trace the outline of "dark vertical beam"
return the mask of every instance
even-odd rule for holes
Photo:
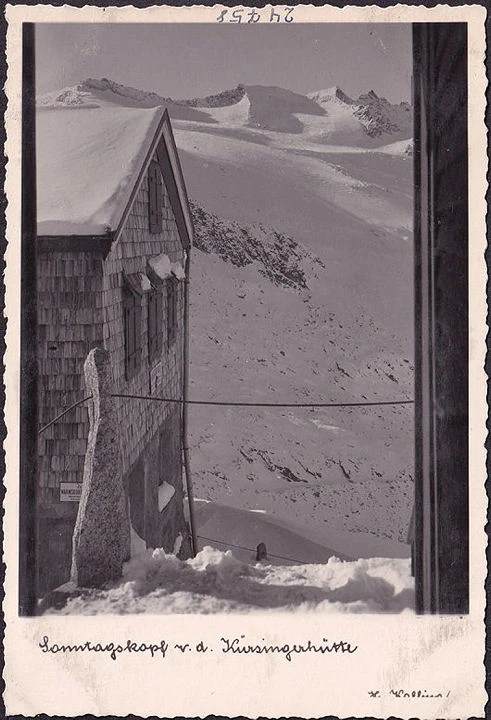
[[[20,478],[19,497],[20,507],[19,530],[19,615],[34,615],[36,603],[36,508],[38,415],[37,410],[37,323],[36,260],[36,187],[35,128],[35,54],[34,24],[24,22],[22,38],[23,61],[22,69],[22,180],[21,257],[21,377],[20,400]]]
[[[468,409],[468,164],[467,89],[467,26],[464,22],[440,27],[433,42],[435,54],[439,59],[435,69],[435,130],[434,247],[434,300],[437,310],[434,330],[435,358],[435,426],[437,477],[436,497],[437,511],[436,523],[438,576],[437,609],[440,613],[467,613],[469,609],[469,592]]]
[[[414,230],[415,244],[415,467],[415,553],[416,607],[419,612],[436,612],[437,566],[435,562],[437,537],[434,531],[434,521],[436,509],[435,494],[435,455],[434,416],[433,409],[435,405],[434,372],[435,349],[433,339],[435,316],[433,289],[433,252],[434,232],[432,216],[433,211],[434,165],[432,128],[434,119],[431,98],[433,63],[433,51],[428,25],[415,25],[414,30],[415,124],[414,130],[415,216]]]
[[[190,332],[189,321],[191,262],[191,246],[188,246],[186,253],[184,289],[184,326],[183,349],[183,360],[182,397],[183,401],[181,430],[182,434],[181,442],[185,472],[188,501],[192,556],[195,557],[199,551],[199,547],[196,532],[196,525],[194,507],[194,495],[190,465],[189,442],[188,438],[189,416],[188,408],[189,378],[189,350]]]
[[[467,27],[465,23],[413,25],[415,125],[415,269],[416,371],[415,534],[414,548],[416,589],[416,607],[418,612],[467,613],[469,600],[468,460],[468,215],[467,114]]]
[[[415,577],[415,603],[417,612],[423,612],[425,605],[424,591],[427,585],[422,576],[424,557],[423,549],[424,545],[423,540],[425,524],[423,518],[423,458],[422,435],[423,420],[422,411],[422,397],[423,379],[421,362],[422,358],[422,285],[422,247],[423,241],[422,232],[424,225],[422,221],[423,190],[422,183],[425,178],[422,168],[422,159],[424,155],[424,141],[423,130],[424,124],[423,79],[424,46],[421,26],[413,25],[413,79],[412,90],[414,114],[414,158],[413,165],[415,194],[414,201],[414,316],[415,338],[415,491],[414,530],[412,553],[412,570]]]

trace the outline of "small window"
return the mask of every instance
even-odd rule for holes
[[[176,336],[177,322],[178,292],[178,282],[175,277],[171,277],[166,280],[167,288],[167,341],[169,345],[174,341]]]
[[[162,351],[163,323],[163,310],[162,293],[159,288],[153,288],[148,295],[148,341],[149,361],[152,362],[160,356]]]
[[[148,174],[149,204],[149,229],[150,233],[160,233],[162,230],[162,177],[159,164],[153,161],[150,164]]]
[[[135,288],[136,284],[125,277],[125,285],[123,291],[124,342],[125,362],[125,376],[127,380],[133,377],[138,371],[140,366],[142,346],[141,317],[141,295]]]

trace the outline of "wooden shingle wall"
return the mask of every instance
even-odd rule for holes
[[[102,342],[102,255],[82,252],[67,253],[53,252],[38,254],[38,315],[39,427],[43,426],[84,396],[83,365],[89,350]],[[63,503],[59,506],[59,482],[81,482],[88,429],[87,407],[81,406],[71,411],[61,420],[39,435],[39,479],[38,502],[41,514],[74,515],[73,503]]]
[[[37,266],[38,300],[38,364],[39,428],[43,427],[67,408],[85,396],[83,365],[89,350],[102,343],[102,254],[79,252],[38,253]],[[68,579],[71,555],[71,539],[79,503],[60,501],[60,482],[78,483],[82,480],[88,430],[87,408],[83,405],[74,409],[38,436],[38,488],[37,493],[38,539],[37,546],[38,592],[40,596]]]
[[[103,295],[104,317],[104,345],[110,352],[115,378],[115,388],[118,393],[141,395],[155,395],[176,398],[182,398],[183,307],[184,287],[182,280],[178,284],[178,305],[177,310],[178,324],[175,341],[168,347],[166,327],[167,307],[167,295],[163,286],[162,329],[164,339],[161,356],[150,364],[148,349],[148,293],[142,293],[142,352],[139,372],[129,380],[125,380],[124,343],[124,330],[122,309],[123,285],[123,274],[145,272],[149,258],[165,253],[172,262],[181,262],[184,266],[184,255],[174,216],[164,182],[162,189],[162,232],[150,234],[149,227],[148,172],[140,188],[119,240],[115,243],[104,264],[104,286]],[[120,399],[120,425],[122,436],[123,469],[125,473],[131,468],[164,421],[176,406],[169,403]]]

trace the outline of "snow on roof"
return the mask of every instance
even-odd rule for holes
[[[181,263],[180,262],[176,262],[171,265],[172,273],[178,280],[182,280],[185,279],[185,271]]]
[[[171,267],[171,262],[169,257],[164,253],[148,259],[148,263],[151,268],[157,277],[163,280],[170,276],[172,272]]]
[[[61,108],[39,108],[36,117],[38,235],[99,235],[116,229],[132,192],[165,110],[161,107],[148,109],[122,108],[99,108],[68,106]]]
[[[141,288],[143,292],[149,291],[153,288],[152,287],[151,283],[148,277],[145,273],[140,272],[139,274],[140,280]]]

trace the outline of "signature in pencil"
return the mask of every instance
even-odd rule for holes
[[[449,697],[451,691],[437,691],[431,692],[425,689],[413,689],[411,690],[398,688],[400,689],[390,689],[388,694],[397,698],[412,699],[425,699]],[[381,698],[383,694],[381,690],[369,690],[368,693],[369,697],[374,698]]]

